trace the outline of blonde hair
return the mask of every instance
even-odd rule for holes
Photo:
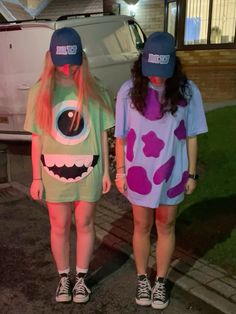
[[[77,91],[77,109],[76,113],[73,118],[70,128],[71,129],[75,128],[76,130],[79,126],[80,118],[80,114],[83,109],[83,105],[87,105],[90,98],[96,101],[95,102],[103,107],[107,110],[111,110],[108,105],[104,99],[101,95],[101,86],[99,86],[98,81],[91,75],[87,58],[84,52],[83,54],[83,62],[81,66],[77,66],[73,77]],[[36,100],[36,121],[40,128],[45,132],[50,134],[52,122],[52,104],[53,94],[55,82],[55,72],[56,68],[53,63],[51,57],[49,50],[45,56],[45,61],[44,68],[39,81],[40,85]]]

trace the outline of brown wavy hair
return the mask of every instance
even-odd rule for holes
[[[192,95],[191,92],[187,77],[183,71],[181,62],[179,57],[176,56],[175,68],[173,76],[165,80],[165,88],[164,93],[162,96],[161,103],[162,115],[166,112],[170,112],[173,114],[177,111],[179,103],[183,102],[187,103],[190,99]],[[149,81],[148,77],[142,76],[142,55],[140,54],[138,59],[135,61],[133,66],[131,70],[131,77],[133,82],[133,86],[130,91],[130,96],[134,107],[142,114],[144,114],[144,109],[146,104],[145,101],[147,94]]]

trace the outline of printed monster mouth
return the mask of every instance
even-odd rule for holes
[[[51,176],[62,182],[75,182],[79,181],[91,173],[96,165],[99,159],[99,155],[69,155],[41,154],[41,161],[46,172]]]

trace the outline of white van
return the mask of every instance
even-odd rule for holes
[[[113,15],[107,16],[93,16],[87,15],[82,17],[77,15],[64,16],[55,21],[37,20],[39,21],[23,21],[0,24],[0,136],[0,140],[30,140],[30,135],[22,129],[25,117],[28,90],[38,79],[42,70],[45,52],[49,49],[49,44],[52,33],[56,29],[66,26],[75,28],[79,33],[82,39],[83,47],[88,57],[91,69],[93,74],[102,80],[109,90],[112,96],[115,97],[117,91],[121,84],[130,77],[130,68],[145,40],[145,36],[140,27],[133,18],[126,16],[117,16]]]

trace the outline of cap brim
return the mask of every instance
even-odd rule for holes
[[[82,63],[82,53],[81,55],[69,56],[58,56],[54,54],[51,54],[52,61],[55,66],[62,66],[66,64],[75,65],[76,65],[80,66]]]
[[[143,59],[142,60],[142,72],[143,76],[147,77],[152,76],[156,76],[166,78],[172,77],[174,73],[175,63],[175,58],[170,58],[169,63],[167,64],[159,64],[149,63],[147,60]]]

